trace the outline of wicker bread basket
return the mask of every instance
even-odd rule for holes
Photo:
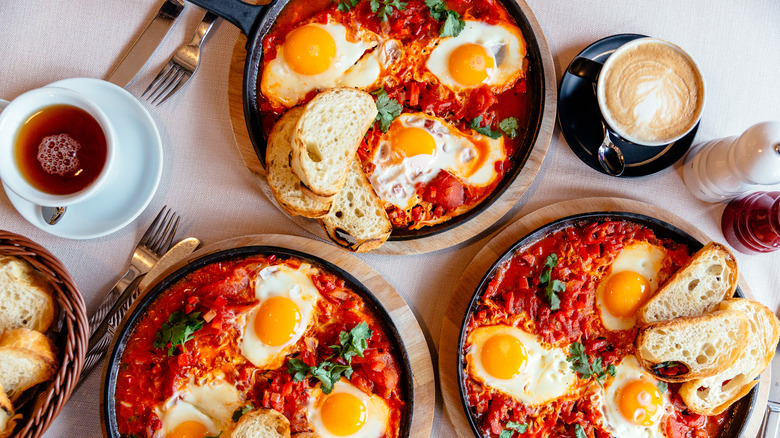
[[[82,369],[88,344],[89,328],[83,299],[75,283],[61,262],[43,247],[22,236],[0,229],[0,256],[15,256],[28,262],[50,281],[59,310],[59,315],[52,327],[56,332],[53,339],[59,351],[61,366],[53,379],[27,391],[35,391],[35,394],[25,394],[23,398],[28,401],[21,406],[15,406],[17,413],[24,415],[18,422],[13,438],[37,438],[43,435],[68,400],[77,382]]]

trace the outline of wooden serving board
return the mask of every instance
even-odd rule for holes
[[[439,372],[446,413],[453,425],[458,437],[466,438],[474,436],[467,419],[460,398],[457,377],[457,360],[459,331],[473,293],[483,277],[504,252],[520,239],[539,227],[561,218],[582,213],[602,211],[620,211],[644,214],[667,222],[688,233],[702,243],[712,240],[697,228],[681,218],[656,206],[633,200],[614,198],[586,198],[556,203],[533,212],[516,220],[495,235],[474,258],[465,270],[459,281],[444,315],[439,342]],[[757,399],[744,432],[743,437],[754,437],[758,433],[767,402],[771,380],[770,375],[771,369],[768,367],[761,375]],[[738,284],[747,298],[754,298],[747,284],[741,276]]]
[[[205,246],[177,263],[154,279],[142,293],[146,293],[157,283],[180,268],[193,261],[208,254],[239,247],[260,245],[273,246],[295,250],[318,257],[335,265],[349,273],[373,293],[390,316],[404,343],[411,367],[414,390],[414,406],[410,438],[426,438],[430,436],[433,421],[436,387],[431,357],[426,341],[419,325],[412,312],[398,292],[382,277],[368,265],[352,254],[345,251],[334,251],[332,246],[322,242],[302,237],[276,234],[244,235]]]
[[[513,182],[499,198],[487,209],[473,218],[451,229],[431,236],[405,241],[388,241],[372,253],[395,255],[426,253],[450,247],[472,238],[484,232],[498,222],[515,205],[534,179],[540,169],[550,143],[555,122],[557,102],[557,83],[552,56],[540,25],[524,0],[514,0],[519,4],[531,27],[539,45],[544,71],[544,87],[542,91],[545,101],[541,124],[536,142],[522,170]],[[252,173],[261,192],[278,208],[294,222],[317,237],[330,242],[326,234],[316,220],[290,215],[278,205],[267,183],[266,172],[256,154],[249,136],[244,116],[243,101],[243,73],[247,53],[246,48],[247,38],[240,34],[233,49],[228,85],[229,112],[237,147],[247,167]],[[258,0],[250,0],[249,3],[254,3]]]

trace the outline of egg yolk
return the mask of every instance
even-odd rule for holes
[[[448,65],[450,73],[455,80],[460,83],[467,86],[477,85],[483,82],[488,76],[487,69],[494,68],[494,61],[485,48],[481,45],[472,43],[459,46],[452,52],[449,58]]]
[[[628,317],[634,315],[639,308],[652,296],[648,282],[643,276],[631,271],[621,271],[610,276],[607,280],[604,289],[604,303],[609,312],[613,315],[620,317]]]
[[[641,380],[634,380],[624,386],[619,392],[617,403],[621,413],[626,420],[636,425],[647,426],[652,426],[657,413],[662,404],[661,394],[655,385],[649,382]]]
[[[491,375],[500,379],[511,379],[522,371],[527,361],[527,353],[525,348],[520,340],[510,335],[504,334],[498,334],[489,338],[483,345],[481,353],[481,361],[486,371]]]
[[[406,157],[411,157],[417,155],[434,155],[436,149],[436,145],[433,136],[424,129],[415,127],[405,127],[395,131],[392,140],[393,149],[400,152]]]
[[[166,438],[203,438],[208,435],[208,430],[206,426],[199,422],[195,421],[186,421],[181,423],[172,431],[166,435]]]
[[[315,75],[323,72],[329,68],[336,52],[336,45],[332,36],[324,29],[320,27],[312,25],[305,25],[290,32],[287,36],[283,46],[284,55],[287,62],[294,71],[303,75]]]
[[[272,346],[280,346],[292,339],[299,328],[301,321],[301,316],[299,308],[297,304],[288,298],[284,297],[273,297],[263,301],[255,317],[255,322],[254,326],[256,334],[261,341],[267,345]]]
[[[346,436],[357,432],[363,427],[366,421],[367,413],[367,408],[361,399],[349,393],[335,393],[326,398],[321,407],[321,414],[324,426],[331,433],[338,436]]]

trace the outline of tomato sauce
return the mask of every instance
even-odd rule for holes
[[[241,355],[238,343],[240,330],[235,318],[258,304],[250,281],[260,269],[268,265],[283,264],[296,268],[302,263],[295,259],[278,260],[274,255],[251,257],[212,264],[193,272],[159,296],[136,326],[121,358],[116,385],[116,405],[119,433],[125,435],[151,436],[163,426],[154,409],[191,380],[207,379],[218,372],[224,374],[224,379],[246,395],[246,401],[256,407],[272,408],[285,415],[290,421],[293,433],[311,430],[306,415],[307,396],[317,380],[310,379],[294,382],[285,365],[277,369],[260,370]],[[384,399],[390,409],[390,419],[386,438],[397,437],[405,405],[405,394],[399,382],[401,377],[400,364],[395,348],[384,327],[359,296],[334,274],[321,269],[311,277],[321,296],[315,307],[315,320],[295,347],[293,356],[312,366],[331,356],[333,351],[329,346],[338,344],[340,331],[348,331],[361,322],[366,322],[373,333],[362,356],[353,357],[351,383],[365,392],[375,394]],[[154,348],[157,333],[172,313],[177,311],[189,312],[198,311],[209,317],[200,330],[170,357],[167,348]]]
[[[518,327],[538,337],[547,345],[562,348],[568,353],[568,345],[579,341],[591,358],[601,358],[605,368],[610,364],[618,365],[626,356],[635,354],[634,342],[638,329],[611,331],[604,327],[595,303],[596,286],[620,251],[629,242],[644,241],[667,248],[666,261],[659,274],[659,284],[679,269],[690,257],[687,247],[668,239],[660,239],[649,229],[637,224],[621,221],[585,223],[555,232],[520,250],[500,266],[479,298],[467,320],[466,335],[478,327],[502,324]],[[545,405],[530,407],[484,385],[472,376],[465,375],[464,386],[476,423],[484,435],[490,437],[498,436],[509,421],[531,425],[523,437],[575,437],[575,424],[581,425],[588,437],[609,438],[612,434],[603,425],[605,421],[595,392],[600,389],[593,379],[586,386]],[[664,420],[664,429],[668,438],[716,438],[730,413],[710,417],[689,413],[677,392],[680,386],[669,384],[669,390],[674,412]],[[548,257],[554,253],[558,256],[558,263],[551,271],[550,278],[565,282],[565,290],[559,294],[560,309],[552,311],[539,280]],[[461,352],[465,364],[469,345],[463,345]]]

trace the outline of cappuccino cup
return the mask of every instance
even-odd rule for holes
[[[18,196],[34,204],[46,207],[68,206],[85,200],[99,192],[108,179],[115,160],[117,139],[113,125],[101,108],[85,95],[69,89],[50,86],[26,92],[10,102],[0,99],[0,179],[3,183]]]
[[[640,146],[662,146],[675,142],[691,132],[701,118],[705,99],[705,88],[702,74],[696,62],[678,46],[662,40],[651,38],[639,38],[623,45],[613,52],[603,65],[584,58],[576,59],[570,72],[594,82],[596,96],[603,119],[610,130],[626,141]]]

